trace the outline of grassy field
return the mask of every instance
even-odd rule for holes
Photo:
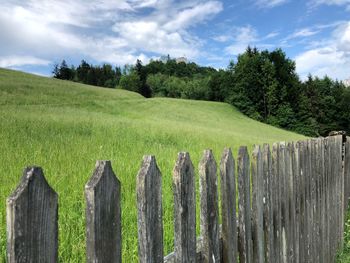
[[[92,174],[96,159],[108,159],[112,161],[113,168],[122,183],[123,255],[124,262],[137,262],[137,232],[135,187],[136,177],[143,155],[154,154],[163,176],[163,194],[165,253],[170,252],[173,247],[172,200],[171,179],[173,167],[179,151],[189,151],[193,162],[196,168],[204,149],[212,148],[218,163],[224,147],[230,146],[235,154],[241,144],[251,147],[255,144],[268,143],[285,140],[289,141],[304,138],[299,135],[272,127],[249,119],[228,104],[222,103],[159,98],[146,99],[139,95],[128,91],[98,88],[60,80],[45,78],[8,70],[0,69],[0,204],[0,262],[5,261],[6,245],[6,230],[5,199],[14,189],[18,183],[24,167],[35,164],[43,167],[48,183],[59,193],[59,258],[61,262],[85,262],[84,185]]]

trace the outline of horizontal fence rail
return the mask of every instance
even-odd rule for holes
[[[138,244],[138,262],[227,262],[231,263],[314,262],[328,263],[334,262],[337,250],[342,248],[345,216],[350,196],[350,138],[340,135],[290,143],[276,143],[272,145],[255,146],[250,156],[246,147],[240,147],[235,161],[230,149],[225,149],[220,160],[219,171],[211,150],[205,150],[199,165],[200,236],[196,238],[196,205],[195,172],[189,153],[183,152],[179,153],[173,172],[174,224],[174,253],[164,256],[163,237],[162,174],[158,167],[154,156],[145,156],[137,176]],[[20,184],[7,199],[7,262],[58,262],[58,195],[48,184],[40,167],[28,167],[24,171]],[[95,171],[85,187],[86,209],[86,262],[122,262],[121,197],[121,184],[112,169],[110,161],[97,161]],[[217,184],[220,178],[220,190]]]

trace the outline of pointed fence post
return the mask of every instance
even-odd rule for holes
[[[318,160],[320,173],[319,176],[319,187],[320,187],[319,191],[320,195],[320,208],[319,212],[320,216],[320,239],[319,243],[321,244],[320,263],[328,262],[327,261],[327,248],[328,250],[326,239],[327,241],[327,229],[326,220],[327,216],[326,205],[326,190],[327,190],[325,186],[325,165],[324,140],[325,139],[321,138],[318,141]]]
[[[219,226],[218,194],[217,191],[217,176],[216,174],[217,168],[215,160],[211,150],[205,150],[201,161],[199,165],[200,187],[200,220],[201,224],[200,226],[201,232],[203,248],[203,252],[204,262],[208,262],[212,263],[216,262],[220,262]]]
[[[346,215],[349,204],[350,192],[350,137],[347,137],[346,140],[345,148],[344,165],[344,178],[345,196],[345,200],[344,209],[345,215]]]
[[[294,212],[292,212],[292,219],[290,220],[294,220],[294,233],[292,233],[294,241],[294,263],[298,263],[303,261],[300,261],[300,244],[299,240],[300,232],[300,222],[301,218],[300,211],[300,191],[301,193],[300,184],[300,159],[299,142],[296,142],[291,144],[292,150],[291,154],[292,164],[293,187]]]
[[[330,156],[331,156],[330,142],[329,138],[325,138],[324,143],[324,176],[325,180],[324,184],[325,190],[325,206],[326,216],[325,220],[326,226],[325,239],[325,246],[327,250],[326,255],[325,262],[329,262],[333,259],[332,254],[332,233],[331,228],[332,226],[331,221],[331,217],[333,212],[331,209],[332,205],[331,198],[331,164],[331,160]]]
[[[54,190],[50,187],[45,178],[42,169],[34,166],[26,168],[23,173],[20,183],[14,192],[7,198],[7,260],[9,263],[22,262],[58,262],[58,197]]]
[[[240,263],[248,263],[252,262],[253,255],[252,246],[251,217],[250,184],[250,170],[249,157],[247,147],[241,146],[239,150],[237,161],[238,182],[239,200],[239,232],[238,237],[239,257]]]
[[[312,254],[313,262],[321,262],[320,256],[320,252],[316,250],[320,247],[319,242],[319,234],[320,236],[319,227],[320,224],[318,215],[319,207],[321,200],[318,195],[320,189],[318,185],[318,178],[320,173],[318,164],[319,160],[318,151],[318,139],[312,139],[311,142],[311,178],[312,182],[311,187],[311,210],[313,214],[312,243]]]
[[[163,231],[162,208],[162,196],[161,173],[156,163],[156,160],[154,156],[144,156],[142,165],[137,177],[137,196],[138,218],[138,249],[139,261],[140,263],[147,262],[158,263],[163,261]]]
[[[308,140],[305,143],[305,158],[304,173],[303,173],[305,180],[305,196],[306,204],[305,215],[306,237],[306,257],[305,257],[307,262],[312,262],[313,258],[312,257],[312,243],[311,239],[312,235],[312,230],[313,232],[312,225],[313,219],[311,203],[311,174],[312,176],[311,169],[311,142],[312,141]]]
[[[222,233],[223,247],[222,252],[223,262],[228,263],[237,263],[237,238],[236,203],[236,192],[235,165],[231,150],[230,148],[226,148],[223,153],[220,164],[221,191],[222,224]]]
[[[175,262],[180,263],[180,262],[187,263],[196,262],[196,204],[194,172],[193,166],[190,157],[189,153],[181,152],[179,155],[173,171],[173,181],[174,203],[174,231],[175,237],[174,241],[175,253]]]
[[[281,207],[280,205],[281,213],[281,247],[280,247],[282,254],[282,262],[287,263],[288,261],[288,244],[289,218],[288,201],[289,195],[287,187],[287,174],[286,151],[286,146],[285,142],[280,142],[279,145],[279,175],[278,173],[279,179],[279,187],[281,202]]]
[[[273,236],[273,214],[272,183],[271,161],[271,157],[270,148],[268,144],[264,144],[262,149],[263,169],[264,197],[263,195],[264,212],[263,210],[264,222],[264,229],[265,251],[265,258],[267,263],[273,263],[274,259],[274,255]]]
[[[110,161],[97,161],[93,175],[85,186],[86,210],[86,248],[87,262],[122,262],[121,245],[121,208],[120,203],[121,187],[120,182],[115,175],[112,169]]]
[[[265,261],[265,253],[264,248],[265,244],[264,240],[263,221],[263,199],[264,195],[263,193],[264,189],[263,174],[263,164],[261,151],[260,146],[256,145],[254,149],[252,155],[251,167],[252,177],[252,192],[253,196],[252,205],[252,216],[253,243],[253,252],[254,262],[261,263]]]
[[[292,162],[294,151],[294,146],[292,143],[288,143],[286,147],[286,190],[288,193],[287,201],[288,223],[289,226],[288,231],[288,262],[295,262],[295,247],[294,238],[295,218],[295,198],[294,191],[295,183],[293,173],[293,160]]]
[[[343,216],[338,216],[338,222],[337,220],[338,226],[337,248],[337,250],[343,248],[344,232],[344,183],[343,162],[342,160],[343,156],[343,135],[339,135],[335,137],[335,143],[336,147],[335,152],[336,157],[337,191],[337,209],[338,215],[342,215]]]
[[[301,193],[300,184],[300,159],[299,142],[297,142],[292,144],[292,159],[293,179],[293,183],[294,205],[294,209],[295,207],[294,216],[294,231],[293,235],[294,241],[294,262],[297,263],[301,262],[300,259],[300,244],[299,240],[300,232],[300,223],[301,217],[300,212],[301,214],[300,207],[300,191]]]
[[[273,219],[274,229],[273,233],[274,243],[274,249],[275,253],[274,258],[276,262],[282,262],[282,249],[281,242],[282,244],[281,234],[282,230],[281,223],[281,192],[280,185],[279,162],[279,143],[274,143],[272,147],[272,153],[271,172],[272,170],[271,179],[272,192],[273,208]]]

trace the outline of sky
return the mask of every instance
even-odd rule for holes
[[[174,58],[183,56],[197,64],[218,68],[226,68],[231,60],[237,61],[237,55],[243,53],[248,45],[256,47],[260,50],[281,48],[287,56],[296,62],[296,71],[303,80],[310,74],[321,77],[325,75],[335,79],[342,80],[350,78],[350,0],[239,0],[235,1],[203,0],[67,0],[0,0],[0,67],[15,69],[36,74],[50,76],[54,65],[65,59],[69,65],[78,65],[82,59],[94,65],[105,63],[120,66],[127,64],[134,64],[138,58],[145,64],[164,55],[169,55]]]

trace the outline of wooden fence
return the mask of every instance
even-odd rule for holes
[[[220,197],[218,190],[217,164],[211,151],[206,149],[199,165],[200,191],[200,237],[196,238],[196,205],[195,172],[188,153],[179,153],[173,173],[174,213],[174,252],[164,257],[163,252],[162,195],[162,177],[154,156],[145,156],[137,178],[138,240],[139,262],[322,262],[334,262],[336,251],[342,247],[345,214],[350,194],[350,137],[344,145],[342,136],[335,136],[291,143],[279,143],[254,147],[250,157],[246,147],[240,147],[236,163],[230,149],[225,149],[220,162]],[[58,262],[58,196],[48,184],[40,167],[30,167],[25,170],[19,186],[7,200],[7,262]],[[98,161],[94,173],[85,187],[86,205],[86,248],[87,262],[121,262],[121,184],[114,174],[109,161]],[[221,206],[221,226],[219,222],[219,199]]]

